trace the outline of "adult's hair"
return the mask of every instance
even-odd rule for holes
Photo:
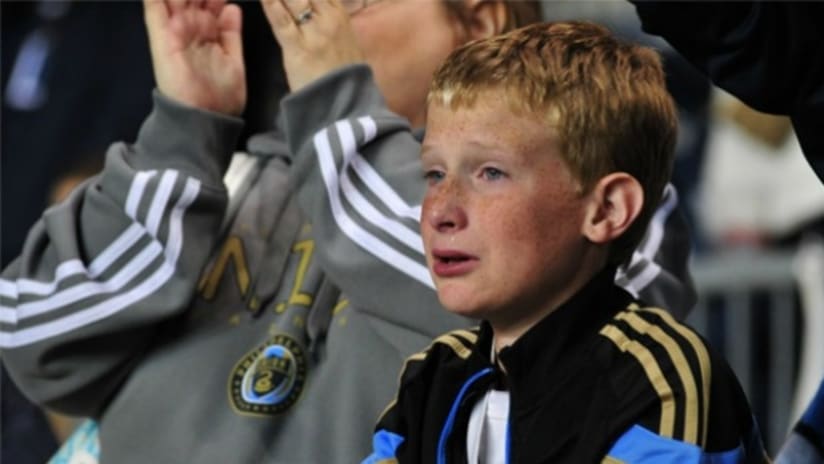
[[[627,172],[639,181],[644,193],[644,203],[640,215],[623,236],[614,241],[610,250],[610,263],[617,264],[625,262],[640,241],[651,217],[659,203],[671,174],[677,129],[676,106],[667,90],[659,55],[652,49],[617,39],[604,27],[588,22],[573,21],[530,25],[493,38],[470,43],[454,51],[436,73],[429,96],[429,102],[448,105],[452,109],[471,107],[483,93],[494,92],[503,95],[514,112],[543,118],[556,135],[559,153],[580,184],[582,194],[588,193],[599,179],[612,172]]]
[[[501,32],[508,32],[514,29],[538,22],[542,20],[542,16],[541,3],[536,0],[521,0],[517,1],[507,0],[502,0],[507,9],[508,14],[507,19]],[[469,21],[471,16],[467,10],[465,2],[461,0],[445,0],[444,3],[450,13],[465,23]]]

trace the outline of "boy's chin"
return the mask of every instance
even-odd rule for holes
[[[449,312],[466,318],[480,321],[486,318],[484,316],[481,312],[472,310],[467,310],[463,308],[454,309],[450,308],[446,308]]]
[[[487,312],[484,308],[480,307],[476,304],[470,303],[466,299],[446,297],[439,295],[439,299],[443,307],[449,312],[463,317],[480,320],[485,318]]]

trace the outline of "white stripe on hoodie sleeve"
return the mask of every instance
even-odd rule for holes
[[[179,174],[172,169],[164,172],[149,205],[146,226],[137,221],[138,211],[150,179],[156,174],[150,171],[137,173],[132,182],[125,205],[126,213],[135,221],[96,257],[86,269],[78,259],[72,259],[58,266],[53,280],[49,282],[38,282],[28,279],[0,280],[0,295],[17,301],[21,295],[43,296],[15,307],[0,306],[0,322],[16,325],[23,320],[58,310],[88,298],[108,294],[112,296],[67,315],[15,330],[0,331],[0,347],[9,348],[27,345],[74,330],[112,315],[154,292],[172,276],[183,246],[183,217],[187,209],[197,197],[200,190],[200,182],[192,178],[186,178],[182,194],[169,212],[169,232],[165,248],[156,238]],[[60,283],[70,276],[84,274],[90,279],[95,279],[108,270],[143,237],[152,237],[142,249],[133,253],[133,257],[105,281],[88,280],[60,290]],[[157,267],[150,275],[139,282],[135,282],[136,277],[145,273],[152,265]],[[121,294],[115,293],[128,286],[133,288]]]

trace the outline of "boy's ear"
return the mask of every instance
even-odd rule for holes
[[[467,14],[465,27],[467,28],[468,35],[468,39],[471,40],[487,38],[498,34],[504,30],[508,15],[508,10],[506,4],[506,0],[463,0],[465,10]]]
[[[582,229],[582,234],[593,243],[605,244],[614,240],[623,234],[633,223],[640,213],[643,205],[644,197],[643,189],[638,181],[632,176],[623,172],[615,172],[600,179],[589,194],[590,199],[586,207],[586,212]]]

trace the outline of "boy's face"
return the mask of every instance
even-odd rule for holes
[[[571,295],[568,289],[588,244],[582,233],[587,195],[579,193],[576,181],[558,154],[554,132],[539,118],[514,114],[498,94],[486,91],[472,108],[453,111],[437,103],[429,106],[422,156],[423,167],[428,186],[424,199],[421,226],[427,261],[442,304],[452,312],[501,324],[515,324],[531,315],[553,309]]]

